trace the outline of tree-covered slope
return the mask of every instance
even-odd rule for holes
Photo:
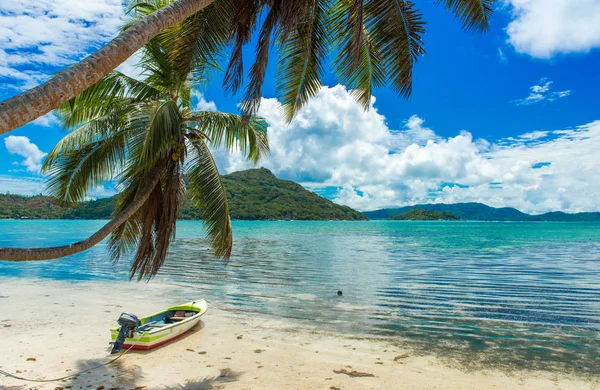
[[[237,172],[222,177],[226,188],[229,201],[231,219],[261,220],[280,219],[319,220],[362,220],[367,219],[364,215],[346,206],[340,206],[307,190],[297,183],[279,179],[266,169],[260,168]],[[0,195],[0,218],[80,219],[108,219],[115,205],[116,197],[89,201],[72,208],[63,208],[51,198],[44,196],[27,197],[16,195]],[[201,212],[188,200],[180,215],[180,219],[201,219]]]
[[[6,194],[8,195],[0,195],[0,219],[17,218],[40,218],[53,219],[62,218],[64,211],[55,201],[48,197],[39,195],[31,197],[19,196],[21,195]]]
[[[301,220],[363,220],[367,218],[360,213],[346,206],[338,205],[306,189],[295,182],[279,179],[268,170],[263,168],[242,171],[223,176],[223,182],[227,191],[231,218],[246,220],[292,219]],[[199,211],[195,209],[188,203],[182,214],[182,218],[195,219],[199,217]]]
[[[385,209],[363,213],[372,219],[384,219],[416,209],[428,210],[442,212],[449,212],[464,220],[495,220],[499,221],[506,220],[514,220],[520,218],[524,219],[530,216],[513,208],[495,208],[479,203],[458,203],[456,204],[429,204],[410,206],[401,208]]]
[[[447,212],[443,212],[428,210],[418,209],[414,209],[405,213],[388,218],[390,220],[430,220],[460,220],[457,216],[451,213]]]

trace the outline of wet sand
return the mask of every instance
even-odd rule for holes
[[[362,339],[328,333],[290,321],[282,321],[223,310],[211,303],[200,326],[178,340],[151,351],[131,351],[114,363],[73,378],[51,383],[26,382],[0,377],[0,389],[211,389],[538,389],[600,389],[600,378],[580,378],[560,373],[522,371],[504,372],[493,370],[464,371],[432,356],[416,356],[407,348],[386,341]],[[179,291],[176,287],[154,283],[82,282],[77,283],[30,279],[0,279],[0,369],[26,378],[51,378],[65,376],[108,361],[109,328],[113,326],[120,313],[127,311],[143,316],[176,304],[201,298]]]

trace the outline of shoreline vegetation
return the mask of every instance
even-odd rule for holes
[[[479,203],[435,204],[423,204],[398,208],[390,208],[364,212],[357,211],[347,206],[339,205],[308,190],[293,181],[279,179],[265,167],[236,172],[221,177],[226,188],[231,220],[340,220],[351,221],[370,220],[436,220],[489,221],[544,222],[548,221],[565,222],[573,221],[578,222],[600,222],[600,212],[588,212],[572,214],[561,212],[551,212],[539,215],[529,215],[511,207],[495,208]],[[72,207],[64,207],[57,201],[50,197],[42,195],[28,196],[9,194],[0,194],[0,220],[29,219],[58,220],[109,220],[117,201],[116,196],[87,201]],[[181,211],[179,220],[200,220],[202,216],[200,211],[188,200]],[[406,218],[398,217],[406,214]]]
[[[401,382],[405,388],[446,388],[450,383],[462,389],[522,388],[527,389],[593,389],[599,384],[596,377],[565,373],[509,367],[466,367],[450,358],[416,351],[399,339],[376,339],[336,333],[334,329],[314,329],[291,320],[247,314],[221,307],[218,302],[209,302],[209,308],[200,326],[185,336],[156,350],[129,353],[115,363],[65,381],[36,385],[36,389],[77,388],[166,389],[198,388],[331,389],[394,388]],[[2,286],[6,288],[1,296],[4,316],[0,325],[0,336],[4,341],[0,364],[4,370],[29,378],[36,378],[68,375],[109,361],[105,350],[110,337],[109,330],[123,310],[142,315],[162,309],[168,303],[177,303],[196,298],[191,293],[166,284],[154,283],[150,285],[137,283],[88,281],[75,283],[29,278],[0,278]],[[0,388],[22,386],[24,382],[1,377]],[[161,300],[147,300],[148,293],[160,295]],[[36,301],[35,307],[27,304]]]
[[[237,172],[222,176],[222,181],[226,189],[229,206],[229,213],[232,220],[368,220],[363,214],[347,206],[341,206],[310,191],[295,182],[279,179],[264,167]],[[51,197],[40,195],[29,197],[18,195],[0,195],[0,219],[79,219],[84,220],[109,219],[117,201],[116,196],[83,202],[73,207],[63,207]],[[179,220],[200,220],[202,215],[189,198],[183,207],[179,216]]]

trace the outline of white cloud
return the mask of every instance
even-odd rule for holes
[[[81,59],[92,50],[107,42],[117,34],[123,15],[123,0],[30,0],[25,2],[13,1],[3,1],[0,6],[0,78],[8,78],[11,82],[3,84],[7,87],[22,89],[30,88],[45,80],[49,75],[45,67],[49,66],[62,67]]]
[[[44,191],[44,183],[42,179],[36,178],[25,178],[17,177],[6,175],[0,175],[0,193],[4,194],[8,193],[15,194],[26,195],[30,196],[39,194]]]
[[[116,70],[130,77],[134,78],[138,80],[143,80],[143,71],[138,65],[142,59],[142,51],[138,51],[135,53],[123,63],[116,68]]]
[[[528,212],[543,212],[552,210],[579,211],[600,210],[600,182],[597,172],[597,152],[600,148],[600,120],[574,129],[533,131],[517,137],[490,142],[483,140],[474,140],[470,133],[463,131],[450,138],[439,137],[419,116],[411,116],[398,130],[390,128],[385,119],[373,105],[365,113],[343,86],[325,87],[299,113],[293,123],[287,124],[276,99],[263,99],[259,114],[267,118],[272,154],[260,163],[282,178],[298,181],[315,190],[337,190],[335,201],[362,210],[429,202],[477,201],[497,206],[513,206]],[[225,173],[251,167],[238,152],[232,155],[217,151],[218,163]]]
[[[537,58],[550,58],[559,53],[576,53],[587,52],[600,46],[600,1],[596,0],[504,0],[509,6],[513,19],[507,27],[508,41],[518,53],[524,53]]]
[[[117,192],[114,187],[111,184],[108,188],[105,186],[99,186],[94,188],[88,192],[88,194],[87,198],[89,199],[93,199],[109,197],[113,196],[117,194]]]
[[[514,104],[521,105],[530,105],[542,102],[544,101],[553,102],[559,99],[567,97],[571,95],[572,91],[570,90],[559,91],[555,92],[551,92],[553,82],[546,78],[542,78],[537,85],[530,87],[530,94],[526,98],[520,99],[513,101]]]
[[[519,136],[520,139],[527,140],[536,140],[547,137],[549,133],[548,131],[534,131],[532,132],[526,133]]]
[[[20,164],[26,167],[29,172],[38,173],[41,169],[42,163],[41,165],[42,159],[48,154],[39,150],[38,146],[31,142],[29,138],[24,136],[11,136],[5,137],[4,142],[8,152],[11,154],[15,154],[26,158]]]
[[[194,105],[194,110],[209,111],[217,111],[217,107],[215,102],[213,101],[207,101],[202,93],[196,90],[192,90],[192,96],[195,107]]]
[[[47,114],[36,119],[32,122],[30,123],[40,126],[44,127],[48,127],[59,124],[59,119],[57,115],[53,112],[51,112]]]

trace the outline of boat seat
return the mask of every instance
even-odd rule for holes
[[[180,310],[179,311],[175,311],[175,313],[169,318],[173,321],[181,321],[186,319],[185,312]]]

